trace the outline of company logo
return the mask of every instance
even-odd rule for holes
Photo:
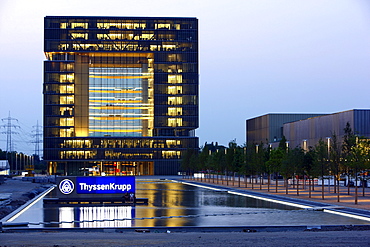
[[[121,194],[126,192],[129,193],[135,193],[135,177],[131,176],[126,177],[125,175],[121,177],[77,177],[75,185],[77,194]]]
[[[74,189],[74,183],[69,179],[65,179],[61,181],[59,185],[59,189],[63,194],[67,195],[72,193]]]

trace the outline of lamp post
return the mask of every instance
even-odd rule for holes
[[[304,152],[307,152],[308,150],[307,144],[307,140],[305,138],[303,141],[303,148]]]
[[[330,162],[330,147],[331,137],[326,137],[327,143],[327,149],[328,161],[328,165]],[[328,191],[330,194],[330,184],[331,176],[329,176],[328,181]]]

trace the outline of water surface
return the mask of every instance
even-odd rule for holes
[[[149,199],[149,205],[139,205],[135,207],[127,206],[96,206],[76,207],[67,206],[55,207],[44,207],[42,199],[12,222],[48,222],[44,224],[29,225],[31,227],[59,227],[63,228],[86,227],[145,227],[164,226],[168,227],[191,226],[281,226],[302,225],[306,226],[313,225],[354,225],[367,224],[369,222],[318,211],[308,211],[289,206],[242,196],[206,189],[169,181],[143,181],[137,180],[136,189],[136,197]],[[164,217],[151,219],[137,219],[144,217]],[[165,218],[171,216],[180,218]],[[218,216],[204,216],[214,214]],[[49,222],[63,222],[62,224]],[[50,193],[49,198],[54,194]]]

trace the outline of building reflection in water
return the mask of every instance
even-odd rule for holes
[[[141,207],[136,209],[136,218],[146,217],[179,216],[193,214],[197,214],[198,210],[191,207],[195,204],[191,203],[195,200],[195,193],[194,187],[189,190],[189,187],[184,186],[184,184],[173,182],[148,181],[137,184],[138,189],[145,188],[145,189],[137,191],[140,197],[149,198],[149,205],[145,209]],[[133,222],[135,227],[149,227],[162,226],[173,227],[194,225],[196,221],[195,219],[183,218],[154,218],[156,219],[144,220],[137,220]]]
[[[75,227],[86,228],[94,228],[117,227],[132,227],[132,222],[130,219],[135,218],[135,212],[134,207],[128,206],[109,206],[105,207],[104,206],[100,207],[59,207],[59,220],[52,219],[61,222],[66,222],[58,225],[61,228],[71,228]],[[129,220],[122,220],[112,221],[115,219],[127,219]],[[73,222],[71,221],[88,221],[86,222]],[[107,221],[100,221],[105,220]]]

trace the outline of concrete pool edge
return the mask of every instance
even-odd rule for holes
[[[51,185],[50,187],[41,193],[36,196],[32,199],[28,201],[24,204],[9,214],[4,217],[5,218],[0,219],[0,222],[10,222],[17,218],[18,216],[19,215],[40,200],[57,186],[53,185]]]
[[[25,232],[94,232],[117,233],[129,232],[144,233],[164,233],[199,232],[205,233],[210,232],[244,232],[248,233],[259,232],[280,232],[297,231],[301,232],[306,231],[370,231],[370,225],[306,225],[284,226],[203,226],[205,227],[197,226],[167,227],[129,227],[97,228],[38,228],[16,227],[6,226],[4,225],[0,230],[2,233]]]

